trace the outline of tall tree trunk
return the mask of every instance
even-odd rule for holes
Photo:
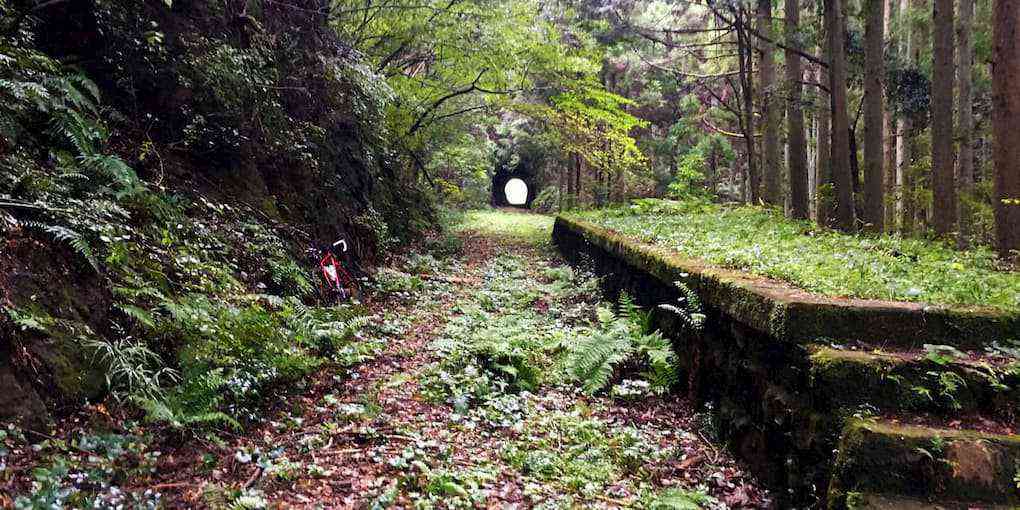
[[[772,205],[782,205],[782,166],[780,154],[779,128],[780,122],[780,103],[776,100],[775,71],[775,45],[769,41],[774,41],[772,13],[772,0],[757,0],[757,22],[758,32],[764,37],[758,39],[761,54],[759,76],[759,89],[763,128],[763,165],[764,185],[763,198],[766,203]]]
[[[575,176],[580,164],[580,156],[576,152],[573,156],[573,168],[568,169],[567,174],[567,197],[568,195],[567,206],[568,210],[576,209],[577,203],[577,188],[575,178]]]
[[[916,200],[916,178],[913,174],[913,159],[915,151],[913,146],[914,126],[913,119],[908,115],[901,116],[900,137],[898,144],[899,159],[897,180],[900,218],[900,230],[905,236],[913,233],[915,229],[915,219],[917,207]],[[906,42],[904,46],[904,53],[912,68],[917,68],[920,61],[920,51],[925,45],[923,41],[927,32],[924,27],[920,27],[912,20],[916,10],[924,6],[925,0],[901,0],[901,13],[908,22]]]
[[[815,192],[817,184],[817,143],[811,140],[818,140],[815,136],[817,132],[817,115],[814,107],[802,108],[805,119],[807,178],[807,196],[809,212],[809,219],[815,220],[817,212],[815,198]],[[805,65],[803,71],[803,83],[810,83],[814,81],[816,75],[814,70],[811,65]],[[810,106],[803,102],[802,96],[802,106]]]
[[[853,179],[850,159],[849,132],[849,123],[847,105],[847,79],[846,58],[844,45],[845,31],[845,17],[841,0],[825,0],[825,4],[830,54],[829,83],[832,115],[831,136],[831,169],[835,202],[833,224],[836,228],[846,231],[853,231],[855,227],[853,185]]]
[[[957,50],[958,116],[958,125],[959,147],[957,167],[957,180],[959,188],[959,228],[958,247],[963,249],[968,247],[971,230],[972,213],[969,203],[973,199],[974,167],[973,140],[974,125],[972,83],[973,69],[973,41],[972,37],[974,6],[974,0],[959,0],[959,16],[957,28]]]
[[[560,165],[558,173],[558,187],[559,191],[558,202],[558,210],[562,212],[564,209],[564,202],[566,191],[566,165]]]
[[[953,0],[933,0],[933,68],[932,99],[932,188],[933,194],[932,217],[936,234],[944,236],[953,231],[956,225],[957,204],[954,174],[953,155],[953,79],[954,47],[953,40]]]
[[[832,181],[831,162],[831,99],[826,91],[819,89],[819,102],[816,106],[817,117],[816,124],[817,133],[816,166],[816,178],[814,191],[818,224],[824,226],[828,225],[833,214],[833,201],[829,187]],[[828,83],[829,79],[827,69],[818,65],[817,76],[818,83]],[[827,37],[822,37],[820,53],[827,62],[830,58]],[[823,189],[828,189],[824,193]]]
[[[715,141],[711,142],[708,165],[708,173],[706,185],[709,189],[710,192],[715,193],[717,187],[716,183],[718,179],[718,166],[717,145]]]
[[[1020,75],[1020,4],[1020,0],[995,0],[994,13],[994,32],[992,120],[994,137],[995,195],[996,238],[1000,255],[1005,258],[1013,257],[1020,249],[1020,129],[1016,129],[1020,122]]]
[[[758,171],[756,158],[754,109],[753,102],[754,91],[751,77],[753,58],[753,52],[741,8],[737,9],[735,29],[738,41],[738,51],[739,71],[743,100],[743,114],[744,118],[741,123],[747,152],[747,188],[746,192],[747,200],[751,203],[756,203],[760,200],[761,177]]]
[[[861,176],[860,159],[857,157],[859,153],[859,147],[856,130],[851,128],[848,133],[851,173],[852,189],[854,200],[854,217],[859,220],[863,217],[863,213],[861,209],[861,203],[860,199],[863,195]]]
[[[892,204],[892,200],[895,196],[897,155],[897,141],[896,128],[893,117],[892,111],[888,104],[883,104],[884,143],[884,158],[883,169],[885,180],[884,190],[885,230],[890,233],[895,230],[895,210]],[[898,8],[898,0],[886,0],[886,6],[883,25],[887,40],[894,49],[896,38],[892,32],[891,24]]]
[[[802,101],[802,72],[801,57],[793,50],[801,48],[799,37],[799,19],[800,9],[799,0],[785,0],[784,12],[786,44],[791,48],[785,52],[786,64],[786,78],[789,94],[787,109],[787,167],[789,172],[791,203],[791,217],[799,219],[808,219],[809,215],[807,152]]]
[[[583,205],[582,178],[583,160],[580,155],[577,155],[577,164],[575,168],[575,198],[577,207],[582,207]]]
[[[864,202],[863,219],[867,230],[874,232],[884,231],[884,157],[883,150],[885,145],[883,112],[884,108],[883,83],[884,69],[884,42],[885,0],[865,0],[866,24],[865,44],[866,58],[864,82],[865,95],[864,110]]]

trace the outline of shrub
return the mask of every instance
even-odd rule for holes
[[[560,201],[560,197],[559,188],[556,186],[548,186],[540,191],[533,201],[531,206],[534,211],[545,213],[551,213],[559,209]]]

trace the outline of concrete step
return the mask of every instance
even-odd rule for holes
[[[888,495],[867,493],[862,492],[855,494],[852,502],[848,504],[847,508],[859,510],[982,510],[1015,510],[1016,506],[1010,505],[989,504],[981,502],[944,500],[934,502],[922,499]]]
[[[819,408],[872,411],[879,413],[920,412],[948,416],[978,414],[994,419],[1012,421],[1020,412],[1020,375],[1012,367],[997,360],[972,354],[967,357],[939,363],[930,359],[925,352],[892,352],[839,349],[821,345],[813,345],[808,347],[809,357],[809,386]]]
[[[1018,479],[1020,472],[1020,436],[988,434],[971,430],[960,430],[899,424],[889,420],[851,419],[844,428],[837,452],[828,493],[828,507],[832,510],[863,508],[1014,508],[1020,504],[1020,491]]]

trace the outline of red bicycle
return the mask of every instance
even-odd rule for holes
[[[342,253],[347,252],[347,244],[344,239],[340,239],[327,248],[319,263],[321,272],[320,289],[321,297],[328,302],[341,303],[349,300],[357,295],[357,286],[354,280],[341,263]],[[342,251],[337,254],[336,250],[342,246]]]

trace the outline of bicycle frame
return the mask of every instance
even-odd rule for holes
[[[353,279],[334,254],[332,250],[326,250],[325,254],[321,259],[319,264],[322,277],[322,286],[323,294],[338,298],[338,300],[343,301],[348,299],[352,296],[355,284]],[[335,247],[342,245],[344,252],[347,247],[343,239],[332,245]]]

